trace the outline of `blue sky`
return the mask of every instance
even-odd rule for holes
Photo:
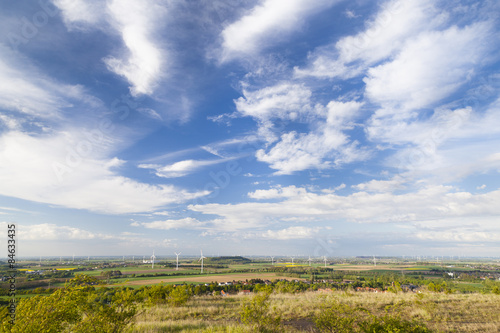
[[[281,255],[328,256],[371,255],[452,255],[497,256],[500,252],[500,49],[498,17],[500,6],[496,1],[419,1],[263,0],[259,1],[97,0],[42,0],[1,3],[0,17],[0,225],[7,231],[7,223],[18,223],[19,256],[151,255],[173,255],[175,251],[195,255],[202,249],[206,255]]]

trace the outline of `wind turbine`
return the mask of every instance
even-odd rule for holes
[[[176,256],[176,270],[178,270],[178,266],[179,256],[181,253],[181,252],[178,253],[174,252]]]
[[[154,268],[154,264],[156,256],[155,257],[154,251],[153,249],[153,253],[151,257],[152,269]]]
[[[202,250],[200,250],[201,256],[199,260],[197,261],[201,261],[201,274],[203,274],[203,268],[204,258],[207,258],[203,256]]]
[[[291,257],[292,265],[294,265],[294,257]]]
[[[274,265],[274,256],[271,256],[272,261],[272,265]]]
[[[326,269],[327,265],[327,259],[325,255],[324,257],[324,266]]]
[[[373,258],[374,266],[376,266],[376,259],[374,255]]]
[[[309,261],[309,266],[311,266],[311,264],[312,260],[310,256],[309,255],[308,263]]]

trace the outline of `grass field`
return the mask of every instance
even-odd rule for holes
[[[313,318],[322,311],[326,311],[323,305],[335,300],[353,307],[362,307],[381,316],[387,311],[400,313],[403,318],[420,320],[435,332],[474,332],[488,333],[499,332],[500,324],[500,296],[476,294],[465,295],[425,293],[422,297],[411,293],[355,293],[335,292],[327,294],[316,292],[308,292],[299,294],[275,294],[271,296],[271,308],[283,318],[278,332],[316,332]],[[225,297],[217,296],[205,296],[193,298],[183,306],[176,307],[161,305],[148,309],[137,318],[135,332],[253,332],[251,328],[240,323],[239,311],[243,301],[248,300],[251,296],[234,295]]]

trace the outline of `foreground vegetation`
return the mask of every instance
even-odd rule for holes
[[[40,274],[27,274],[20,270],[22,288],[18,292],[15,324],[9,322],[9,298],[3,295],[0,310],[0,332],[371,332],[497,332],[500,325],[500,292],[499,269],[495,263],[455,266],[453,275],[438,266],[379,264],[376,269],[360,265],[346,270],[330,267],[299,265],[273,266],[242,259],[229,257],[213,260],[214,274],[196,274],[190,264],[179,272],[165,267],[154,271],[164,282],[158,279],[151,280],[151,272],[133,267],[107,265],[101,271],[76,268],[69,271],[47,270]],[[3,282],[0,286],[2,295],[8,292]],[[173,284],[183,279],[192,283]],[[43,287],[37,284],[49,282]]]
[[[108,288],[95,285],[96,279],[82,275],[74,279],[65,287],[49,295],[21,299],[18,304],[15,325],[10,325],[6,307],[2,311],[1,332],[372,332],[497,332],[500,325],[500,296],[494,293],[486,294],[471,293],[465,294],[426,291],[418,293],[388,292],[383,293],[367,292],[356,292],[351,288],[341,291],[305,291],[278,292],[278,288],[262,285],[253,294],[224,296],[224,292],[217,292],[210,295],[195,295],[196,286],[185,286],[159,285],[137,289],[127,288]]]

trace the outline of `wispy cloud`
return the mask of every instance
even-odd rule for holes
[[[290,32],[299,30],[304,19],[308,16],[331,6],[339,0],[321,0],[312,2],[305,0],[290,0],[286,1],[274,0],[266,0],[256,6],[248,13],[235,22],[227,26],[221,33],[222,39],[222,50],[221,61],[227,61],[239,57],[245,57],[257,54],[262,49],[269,46],[271,43],[281,39],[290,34]]]
[[[114,158],[99,157],[97,150],[85,136],[66,132],[35,137],[19,132],[9,132],[0,136],[0,153],[3,157],[0,167],[1,194],[33,201],[101,212],[121,214],[125,213],[151,211],[172,203],[178,203],[208,194],[207,192],[189,192],[170,185],[149,185],[119,175],[117,171],[124,162]],[[75,142],[75,146],[67,145],[68,140]]]
[[[168,57],[167,53],[155,37],[156,32],[163,26],[167,10],[163,2],[155,0],[148,0],[139,3],[131,0],[121,1],[113,0],[107,3],[99,2],[91,2],[58,0],[54,2],[62,11],[63,18],[69,29],[87,29],[92,28],[106,31],[111,28],[120,35],[126,50],[117,50],[118,56],[111,55],[104,59],[109,70],[125,78],[131,85],[130,90],[133,95],[139,95],[143,94],[150,95],[154,93],[157,84],[164,76],[166,72],[165,68]]]
[[[362,74],[367,67],[393,55],[397,54],[406,41],[413,38],[421,32],[440,27],[447,18],[446,12],[442,13],[434,7],[433,2],[428,0],[413,0],[407,1],[395,0],[386,2],[380,10],[372,20],[367,21],[365,30],[355,35],[345,37],[330,45],[320,47],[310,55],[308,64],[306,68],[296,68],[296,76],[312,76],[320,78],[330,78],[335,77],[348,78]]]
[[[164,166],[156,164],[140,164],[138,168],[151,169],[155,170],[155,174],[159,177],[166,178],[172,178],[183,177],[187,175],[197,171],[204,167],[218,164],[226,162],[235,159],[233,158],[222,158],[224,159],[210,160],[185,160],[174,163],[170,165],[166,165]]]

